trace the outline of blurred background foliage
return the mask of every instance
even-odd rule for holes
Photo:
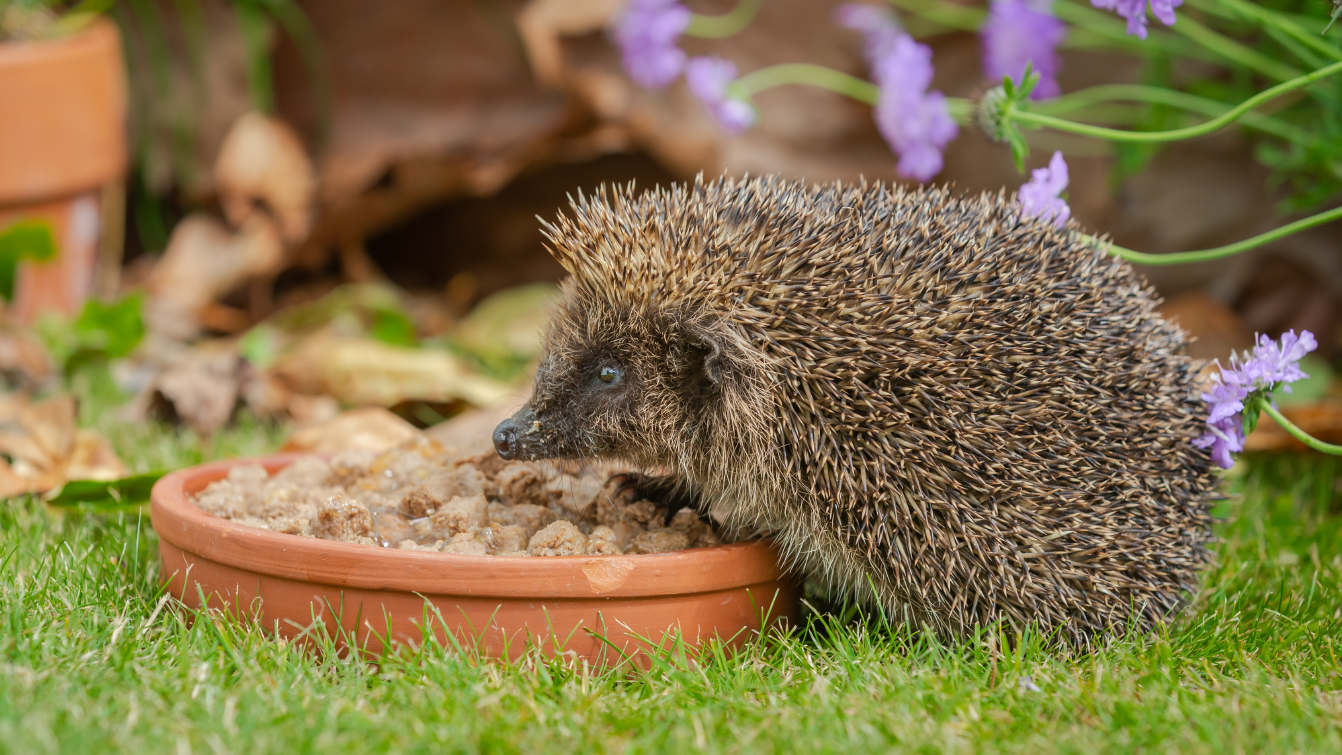
[[[525,398],[546,309],[564,273],[545,251],[536,219],[564,211],[569,193],[612,182],[653,185],[705,175],[774,173],[811,180],[899,180],[867,106],[806,87],[778,87],[756,97],[761,122],[740,136],[725,135],[681,84],[649,91],[628,80],[608,31],[620,4],[595,0],[408,0],[388,5],[339,0],[0,0],[1,38],[38,40],[73,34],[103,16],[120,28],[130,92],[131,167],[124,183],[124,214],[103,223],[123,228],[116,294],[89,302],[77,316],[6,325],[0,367],[15,388],[41,398],[92,375],[123,397],[125,419],[164,418],[208,437],[243,415],[301,427],[327,421],[343,408],[385,407],[409,424],[425,427],[471,411],[504,413]],[[1342,197],[1342,78],[1335,77],[1277,101],[1217,135],[1167,146],[1119,145],[1048,131],[1029,131],[1032,169],[1061,149],[1072,170],[1068,201],[1078,222],[1131,248],[1158,253],[1215,246],[1274,228],[1294,213],[1335,205]],[[1141,130],[1170,129],[1201,122],[1264,88],[1342,58],[1339,33],[1319,34],[1333,9],[1329,0],[1186,0],[1173,27],[1152,24],[1146,41],[1129,35],[1122,19],[1083,0],[1055,0],[1051,11],[1068,26],[1060,48],[1062,96],[1037,107],[1085,123]],[[1333,378],[1342,348],[1342,233],[1326,225],[1225,262],[1144,271],[1166,299],[1164,311],[1195,335],[1194,357],[1222,359],[1250,345],[1254,334],[1310,329],[1322,343],[1306,370],[1316,377],[1280,400],[1307,429],[1328,439],[1342,432],[1342,389]],[[682,39],[687,54],[729,55],[744,73],[777,63],[810,62],[866,76],[857,38],[833,22],[835,2],[767,0],[743,30],[725,39]],[[909,32],[933,50],[935,89],[973,101],[986,91],[978,34],[989,10],[982,0],[888,0]],[[935,180],[968,192],[1014,190],[1023,182],[1006,149],[964,122]],[[16,227],[0,235],[0,289],[21,260],[42,259],[41,229]],[[1171,96],[1115,102],[1072,93],[1140,86],[1168,88]],[[1254,436],[1258,449],[1291,447],[1269,421]],[[734,0],[687,1],[696,14],[721,15],[736,7]]]

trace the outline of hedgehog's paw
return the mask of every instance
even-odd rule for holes
[[[697,508],[697,498],[680,479],[670,476],[650,475],[636,472],[628,472],[614,475],[607,479],[605,488],[611,498],[627,505],[643,500],[651,501],[667,508],[670,515],[682,508]]]

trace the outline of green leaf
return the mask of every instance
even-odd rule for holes
[[[49,261],[56,256],[56,243],[50,223],[42,219],[18,221],[0,232],[0,296],[12,301],[14,284],[18,265],[21,260]]]
[[[391,309],[378,309],[373,312],[373,319],[371,327],[371,335],[375,340],[392,345],[413,347],[419,344],[414,325],[405,313]]]
[[[238,340],[238,348],[240,355],[259,370],[267,370],[273,365],[278,355],[280,347],[280,334],[273,325],[263,323],[254,327]]]
[[[1006,134],[1010,147],[1013,161],[1018,172],[1023,174],[1026,170],[1026,163],[1029,153],[1029,149],[1028,142],[1020,131],[1013,125],[1008,130]]]
[[[54,494],[45,500],[50,505],[60,507],[103,508],[108,507],[138,505],[148,501],[153,486],[166,472],[152,472],[110,481],[79,480],[67,482]]]
[[[82,349],[101,353],[112,358],[120,358],[129,355],[142,339],[145,329],[142,317],[143,295],[137,292],[111,303],[105,303],[96,299],[88,299],[73,329]]]
[[[1264,400],[1263,391],[1255,391],[1248,396],[1244,402],[1244,409],[1242,413],[1243,419],[1243,431],[1246,436],[1252,433],[1256,427],[1261,413]]]

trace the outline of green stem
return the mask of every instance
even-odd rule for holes
[[[1163,52],[1174,57],[1189,58],[1218,62],[1222,60],[1221,56],[1198,46],[1161,28],[1149,29],[1147,40],[1141,40],[1126,33],[1126,24],[1111,12],[1094,9],[1087,0],[1080,2],[1054,2],[1054,13],[1068,25],[1068,34],[1062,45],[1066,48],[1095,49],[1119,49],[1141,55],[1149,55],[1153,52]]]
[[[1014,120],[1024,125],[1047,128],[1118,142],[1133,143],[1156,143],[1182,140],[1209,134],[1233,122],[1260,104],[1342,71],[1342,61],[1329,66],[1281,83],[1246,100],[1219,117],[1195,126],[1165,131],[1139,132],[1092,126],[1033,112],[1019,110],[1013,107],[1006,114],[1006,120]]]
[[[1111,244],[1108,245],[1108,252],[1130,262],[1152,265],[1165,265],[1200,262],[1217,259],[1233,255],[1279,239],[1297,232],[1342,218],[1342,207],[1338,207],[1277,228],[1273,230],[1233,244],[1204,250],[1163,254],[1155,254],[1138,252]],[[1106,243],[1082,233],[1083,237],[1097,244]]]
[[[692,14],[690,23],[683,34],[687,36],[702,38],[723,38],[732,36],[743,30],[753,19],[761,7],[763,0],[740,0],[734,9],[724,15],[712,16]]]
[[[797,84],[820,87],[872,105],[878,102],[880,91],[878,86],[866,80],[827,67],[811,64],[795,63],[774,65],[754,71],[738,79],[732,87],[736,93],[749,97],[768,89],[779,86]]]
[[[946,27],[959,30],[976,32],[981,29],[988,13],[981,8],[967,7],[955,3],[941,2],[937,0],[887,0],[895,7]]]
[[[1310,448],[1321,452],[1333,455],[1342,455],[1342,445],[1337,445],[1324,442],[1310,436],[1284,416],[1280,411],[1269,402],[1263,400],[1262,405],[1263,411],[1273,418],[1287,432]]]
[[[1217,54],[1225,61],[1237,67],[1249,68],[1273,79],[1282,80],[1292,79],[1301,75],[1297,69],[1280,63],[1253,49],[1228,38],[1197,22],[1185,13],[1179,17],[1175,25],[1169,28],[1174,32]]]
[[[1212,3],[1205,0],[1192,0],[1190,4],[1200,9],[1230,18],[1235,14],[1260,23],[1265,26],[1275,27],[1316,52],[1336,60],[1342,60],[1342,50],[1322,39],[1321,35],[1306,29],[1289,16],[1244,0],[1218,0]],[[1225,13],[1227,7],[1234,13]]]
[[[1115,84],[1096,86],[1070,93],[1054,99],[1031,103],[1032,111],[1047,115],[1059,115],[1103,102],[1116,101],[1128,101],[1167,105],[1209,116],[1221,116],[1230,108],[1225,103],[1191,94],[1159,87],[1140,85]],[[1315,141],[1315,137],[1304,130],[1269,116],[1250,111],[1243,116],[1243,125],[1296,143],[1305,144]]]

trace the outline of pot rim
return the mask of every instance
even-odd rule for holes
[[[305,454],[280,454],[264,457],[218,461],[189,467],[167,474],[154,485],[151,495],[151,524],[160,537],[183,551],[244,571],[291,580],[363,589],[502,598],[650,598],[711,592],[776,581],[785,575],[776,547],[768,539],[661,554],[527,558],[507,558],[396,550],[271,532],[209,515],[186,499],[212,481],[223,478],[233,465],[260,464],[271,473]]]
[[[0,70],[12,66],[42,65],[64,57],[89,54],[90,48],[100,48],[108,44],[119,44],[119,35],[114,24],[106,18],[99,18],[92,21],[88,26],[73,33],[53,38],[0,41]]]

